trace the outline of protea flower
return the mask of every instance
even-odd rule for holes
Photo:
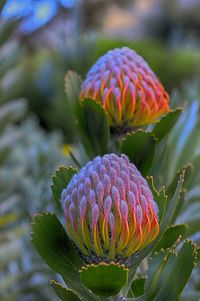
[[[143,248],[148,244],[155,239],[159,232],[158,215],[157,207],[147,183],[134,164],[130,163],[129,159],[124,155],[107,154],[102,157],[98,156],[79,171],[79,173],[74,175],[67,187],[62,191],[62,204],[65,215],[67,231],[69,236],[84,255],[97,258],[104,260],[115,260],[124,259],[129,257],[135,252]]]
[[[143,58],[134,51],[126,47],[119,49],[115,49],[110,51],[98,59],[88,73],[85,80],[82,84],[81,93],[81,99],[86,98],[91,98],[100,103],[108,114],[111,127],[116,127],[131,128],[146,125],[155,122],[160,116],[169,111],[169,96],[160,82]]]

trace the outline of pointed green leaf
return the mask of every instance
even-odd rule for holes
[[[65,77],[65,91],[67,96],[67,100],[69,104],[71,111],[70,113],[74,115],[73,116],[74,124],[77,130],[77,135],[80,140],[81,140],[86,152],[89,156],[92,156],[92,147],[89,138],[88,138],[85,124],[85,120],[81,104],[80,94],[81,84],[81,79],[77,73],[73,71],[68,71]]]
[[[188,227],[187,224],[182,224],[180,225],[172,225],[168,227],[163,236],[155,248],[154,251],[158,251],[162,249],[166,249],[171,247],[180,236],[182,237],[185,234]]]
[[[64,287],[59,283],[58,283],[53,280],[51,280],[50,283],[57,295],[62,301],[81,301],[81,300],[77,295],[76,293],[75,293],[70,289]]]
[[[154,157],[156,141],[155,137],[152,136],[151,133],[148,133],[141,130],[126,135],[125,139],[122,142],[121,148],[121,152],[125,154],[129,157],[130,161],[134,163],[141,172],[143,175],[147,175],[148,172],[152,164]]]
[[[171,220],[171,223],[175,223],[175,222],[183,207],[186,202],[187,192],[184,188],[186,187],[187,188],[188,181],[191,175],[193,168],[191,164],[188,164],[188,165],[181,169],[177,172],[174,178],[170,184],[167,188],[167,194],[169,197],[169,199],[172,198],[175,192],[177,186],[177,182],[181,175],[182,174],[184,174],[184,178],[183,187],[181,187],[179,199],[179,201],[176,207],[174,212],[173,217]]]
[[[140,263],[143,259],[153,252],[155,248],[162,238],[166,230],[171,223],[173,219],[176,209],[179,203],[181,191],[183,183],[184,177],[184,171],[182,171],[174,194],[170,201],[167,204],[167,208],[166,206],[165,214],[160,225],[160,232],[158,236],[148,247],[143,250],[141,250],[137,256],[133,256],[132,258],[132,262],[130,270],[130,272],[134,271],[135,269]]]
[[[190,204],[189,204],[183,212],[183,213],[179,215],[178,220],[179,222],[188,224],[188,228],[186,232],[186,237],[194,235],[194,234],[199,232],[200,228],[200,202],[194,202]]]
[[[106,264],[108,263],[100,263],[96,265],[94,265],[94,264],[83,267],[80,271],[80,276],[81,280],[84,284],[87,287],[93,292],[99,296],[105,296],[107,297],[117,295],[120,291],[122,287],[126,284],[128,275],[128,270],[125,266],[114,263]]]
[[[173,127],[179,118],[183,110],[182,108],[178,108],[175,110],[170,112],[161,119],[155,126],[152,132],[158,140],[158,142],[162,140],[170,131]]]
[[[77,170],[72,167],[67,167],[61,166],[56,172],[52,179],[53,183],[51,186],[51,188],[56,204],[59,207],[57,208],[61,208],[60,200],[63,189],[67,186],[73,176],[77,171]]]
[[[77,112],[77,108],[79,111],[80,104],[79,102],[80,96],[81,78],[76,72],[72,71],[68,71],[65,77],[65,90],[67,97],[67,98],[71,105],[74,109],[75,112]],[[78,105],[78,108],[77,107]]]
[[[163,231],[167,230],[166,229],[170,224],[173,218],[176,211],[176,209],[179,203],[180,199],[181,192],[184,180],[185,170],[182,170],[180,175],[176,189],[173,196],[169,202],[168,202],[166,210],[166,213],[163,219],[163,221],[161,225],[161,233],[165,233]]]
[[[197,150],[199,147],[199,137],[200,121],[199,114],[197,117],[197,121],[190,134],[191,135],[186,136],[187,138],[183,146],[182,152],[180,153],[177,159],[178,159],[177,165],[178,167],[182,167],[183,166],[189,162],[194,159],[195,155],[196,152],[193,150]]]
[[[183,245],[181,249],[174,260],[168,261],[165,268],[165,272],[162,276],[162,281],[160,285],[159,291],[153,301],[171,301],[176,299],[180,294],[184,288],[188,280],[195,265],[195,255],[196,257],[195,249],[195,245],[190,241],[186,241]]]
[[[84,125],[85,135],[87,135],[91,144],[93,151],[95,155],[99,154],[100,155],[107,153],[108,149],[109,131],[109,125],[107,116],[104,110],[100,104],[91,99],[84,99],[82,103],[82,107],[84,118]]]
[[[144,290],[147,297],[147,301],[149,301],[153,300],[154,297],[158,291],[158,283],[161,275],[164,269],[166,261],[169,255],[169,252],[165,253],[162,249],[159,253],[154,255],[149,262],[149,265],[147,277],[145,284]]]
[[[34,246],[39,254],[50,268],[61,275],[69,288],[73,289],[74,292],[81,296],[81,299],[84,301],[94,300],[95,301],[100,301],[95,296],[95,295],[88,291],[80,281],[80,277],[78,271],[84,264],[78,254],[75,248],[69,239],[64,228],[55,215],[50,213],[44,213],[36,216],[33,224],[32,225],[32,242]]]
[[[192,167],[192,170],[189,176],[188,175],[187,183],[187,187],[185,188],[189,188],[188,190],[192,190],[192,192],[190,191],[190,196],[188,197],[196,199],[197,197],[199,200],[200,194],[200,189],[198,183],[199,185],[200,177],[200,172],[199,174],[200,166],[200,154],[197,154],[195,158],[191,163]],[[192,189],[191,188],[192,186]]]
[[[196,261],[199,262],[200,260],[200,246],[197,246],[196,251]]]
[[[182,173],[184,172],[184,187],[186,186],[187,182],[188,178],[189,179],[192,172],[193,168],[191,164],[189,164],[179,170],[177,172],[175,176],[170,184],[167,188],[167,194],[169,197],[170,198],[174,195],[177,185],[177,183]]]
[[[138,297],[144,294],[144,287],[146,279],[147,278],[140,278],[133,280],[133,281],[131,285],[131,288],[128,295],[130,297]]]
[[[174,224],[176,221],[182,210],[184,206],[185,203],[186,205],[187,191],[184,189],[182,189],[181,193],[180,191],[180,196],[179,201],[174,212],[172,220],[171,219],[171,224]]]
[[[159,192],[159,196],[156,200],[157,204],[158,204],[159,212],[159,222],[162,223],[163,218],[165,214],[168,198],[168,196],[167,196],[165,191],[165,187],[163,186],[161,190]]]
[[[43,213],[36,216],[32,225],[32,242],[34,246],[39,254],[50,268],[56,272],[67,278],[72,279],[79,279],[77,270],[83,265],[81,260],[74,247],[69,239],[65,230],[62,225],[54,214],[48,213]]]
[[[161,190],[158,192],[155,187],[154,184],[153,177],[151,176],[146,178],[148,179],[147,180],[150,188],[153,194],[155,200],[158,206],[159,212],[159,223],[161,223],[164,215],[165,213],[166,206],[168,198],[168,197],[165,192],[165,187],[163,186]]]
[[[148,270],[147,279],[145,283],[145,295],[147,296],[146,301],[152,301],[159,291],[160,287],[162,287],[163,279],[168,271],[168,270],[171,265],[171,261],[172,263],[176,259],[176,255],[174,252],[175,249],[180,240],[178,239],[173,246],[165,251],[160,249],[159,253],[154,253],[154,255],[150,258],[149,262],[149,266]]]
[[[73,71],[69,71],[65,78],[65,89],[69,103],[74,115],[75,124],[76,124],[79,136],[82,142],[86,152],[90,158],[98,154],[105,154],[107,151],[108,142],[109,138],[109,126],[107,117],[105,112],[101,106],[93,100],[89,99],[80,100],[80,90],[81,80],[79,76]]]

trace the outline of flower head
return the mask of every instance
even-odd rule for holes
[[[98,59],[98,60],[89,71],[85,80],[82,85],[81,92],[81,98],[91,98],[100,103],[108,114],[111,127],[135,127],[149,124],[155,122],[160,116],[169,111],[169,96],[160,82],[143,58],[134,51],[126,47],[119,49],[115,49],[110,51]]]
[[[124,155],[107,154],[102,157],[98,156],[79,171],[79,173],[74,175],[67,187],[62,191],[62,204],[65,215],[66,225],[68,234],[83,254],[89,256],[93,254],[99,258],[113,260],[120,258],[128,258],[135,252],[148,244],[155,239],[159,232],[158,215],[157,207],[147,183],[134,164],[130,163],[128,158]]]

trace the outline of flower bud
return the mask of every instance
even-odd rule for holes
[[[75,174],[61,195],[63,209],[65,213],[66,224],[68,235],[74,242],[82,253],[87,256],[96,257],[103,260],[113,260],[124,259],[129,257],[138,250],[143,248],[155,239],[159,232],[158,215],[157,207],[147,183],[135,166],[125,155],[108,154],[101,157],[97,157],[80,170],[78,174]]]
[[[162,115],[170,110],[169,105],[169,96],[160,82],[143,58],[134,51],[125,46],[123,48],[111,50],[101,57],[98,60],[89,71],[84,82],[82,84],[80,98],[90,98],[101,104],[107,113],[108,115],[111,127],[133,128],[134,127],[146,125],[153,123]]]

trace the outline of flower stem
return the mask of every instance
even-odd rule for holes
[[[82,167],[80,163],[78,161],[74,155],[71,151],[72,150],[69,150],[69,154],[72,159],[79,169],[80,168]]]

